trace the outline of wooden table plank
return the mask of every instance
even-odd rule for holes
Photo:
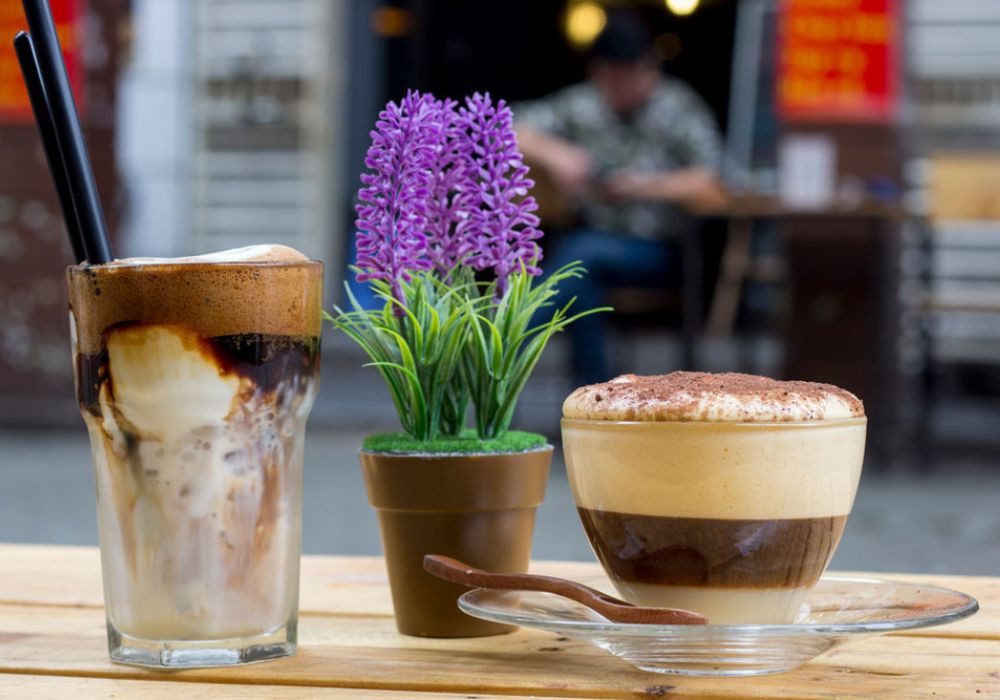
[[[72,607],[103,607],[103,590],[98,549],[89,547],[51,546],[0,544],[0,603],[67,606]],[[301,565],[301,612],[318,614],[358,614],[392,616],[392,607],[383,560],[379,557],[332,557],[304,556]],[[55,565],[59,571],[59,576],[52,575]]]
[[[99,556],[96,548],[1,544],[0,552],[0,603],[84,607],[102,607],[103,603]],[[339,615],[392,616],[392,608],[383,560],[377,557],[304,556],[302,560],[300,608],[303,614]],[[981,606],[980,612],[966,620],[950,625],[911,632],[907,634],[976,639],[1000,639],[1000,578],[947,576],[891,573],[879,574],[849,574],[941,586],[962,591],[977,598]],[[532,562],[532,571],[573,578],[613,593],[613,589],[598,564],[586,562]],[[53,576],[53,566],[58,566],[59,576]]]
[[[178,687],[170,683],[145,680],[124,680],[82,677],[48,676],[13,674],[0,674],[0,698],[30,698],[34,700],[64,700],[68,698],[83,700],[90,698],[141,698],[145,700],[178,700],[179,695],[186,700],[216,700],[221,697],[237,700],[293,700],[315,698],[357,698],[358,690],[352,689],[265,685],[245,685],[189,682],[183,686],[183,693],[178,694]],[[498,699],[496,695],[475,695],[448,693],[411,693],[414,700],[457,700]],[[392,691],[365,691],[365,697],[374,700],[394,700],[400,698],[399,693]]]
[[[461,693],[529,694],[568,697],[641,697],[668,693],[678,697],[724,697],[730,695],[779,698],[800,697],[960,697],[980,691],[975,697],[1000,697],[1000,645],[997,641],[893,636],[872,638],[831,653],[792,673],[746,679],[685,678],[644,673],[588,644],[527,629],[491,639],[429,640],[398,636],[389,617],[303,616],[300,652],[295,658],[231,669],[206,669],[163,674],[108,662],[102,611],[96,608],[64,608],[0,605],[0,673],[46,674],[179,682],[322,686],[344,688]]]

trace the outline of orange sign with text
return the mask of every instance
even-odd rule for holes
[[[16,54],[13,47],[13,40],[17,32],[28,29],[20,0],[0,0],[0,124],[29,123],[34,120],[27,92],[24,86]],[[84,14],[83,0],[49,0],[74,96],[79,110],[83,111],[82,80],[83,76],[81,37]]]
[[[897,111],[899,95],[900,0],[780,0],[779,35],[776,95],[778,115],[785,121],[856,121],[883,122],[893,120]]]

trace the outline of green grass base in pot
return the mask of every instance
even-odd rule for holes
[[[400,432],[373,434],[365,438],[362,448],[365,451],[386,454],[494,454],[524,452],[545,446],[548,442],[543,435],[524,431],[509,431],[500,438],[483,440],[476,437],[475,430],[465,430],[461,436],[440,438],[432,441],[418,441],[406,433]]]

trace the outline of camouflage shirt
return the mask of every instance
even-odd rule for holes
[[[623,119],[608,108],[598,91],[587,82],[565,88],[541,100],[517,106],[515,113],[517,121],[524,125],[565,139],[587,150],[594,160],[598,176],[622,168],[651,172],[661,172],[696,166],[703,166],[718,171],[721,159],[720,136],[711,113],[703,102],[689,87],[678,81],[664,78],[656,88],[650,101],[629,119]],[[576,202],[584,223],[588,227],[630,234],[644,238],[674,238],[690,224],[691,219],[675,206],[657,202],[612,202],[588,195]]]

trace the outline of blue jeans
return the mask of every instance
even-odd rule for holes
[[[570,314],[606,304],[608,290],[615,287],[639,287],[666,288],[679,276],[679,253],[675,245],[664,241],[648,240],[610,231],[582,229],[572,231],[558,239],[552,254],[543,260],[544,269],[550,273],[569,263],[579,260],[588,272],[580,279],[570,279],[561,283],[556,303],[561,306],[576,296]],[[608,360],[608,313],[598,313],[579,319],[567,328],[571,343],[573,376],[577,385],[607,381],[614,370]]]

